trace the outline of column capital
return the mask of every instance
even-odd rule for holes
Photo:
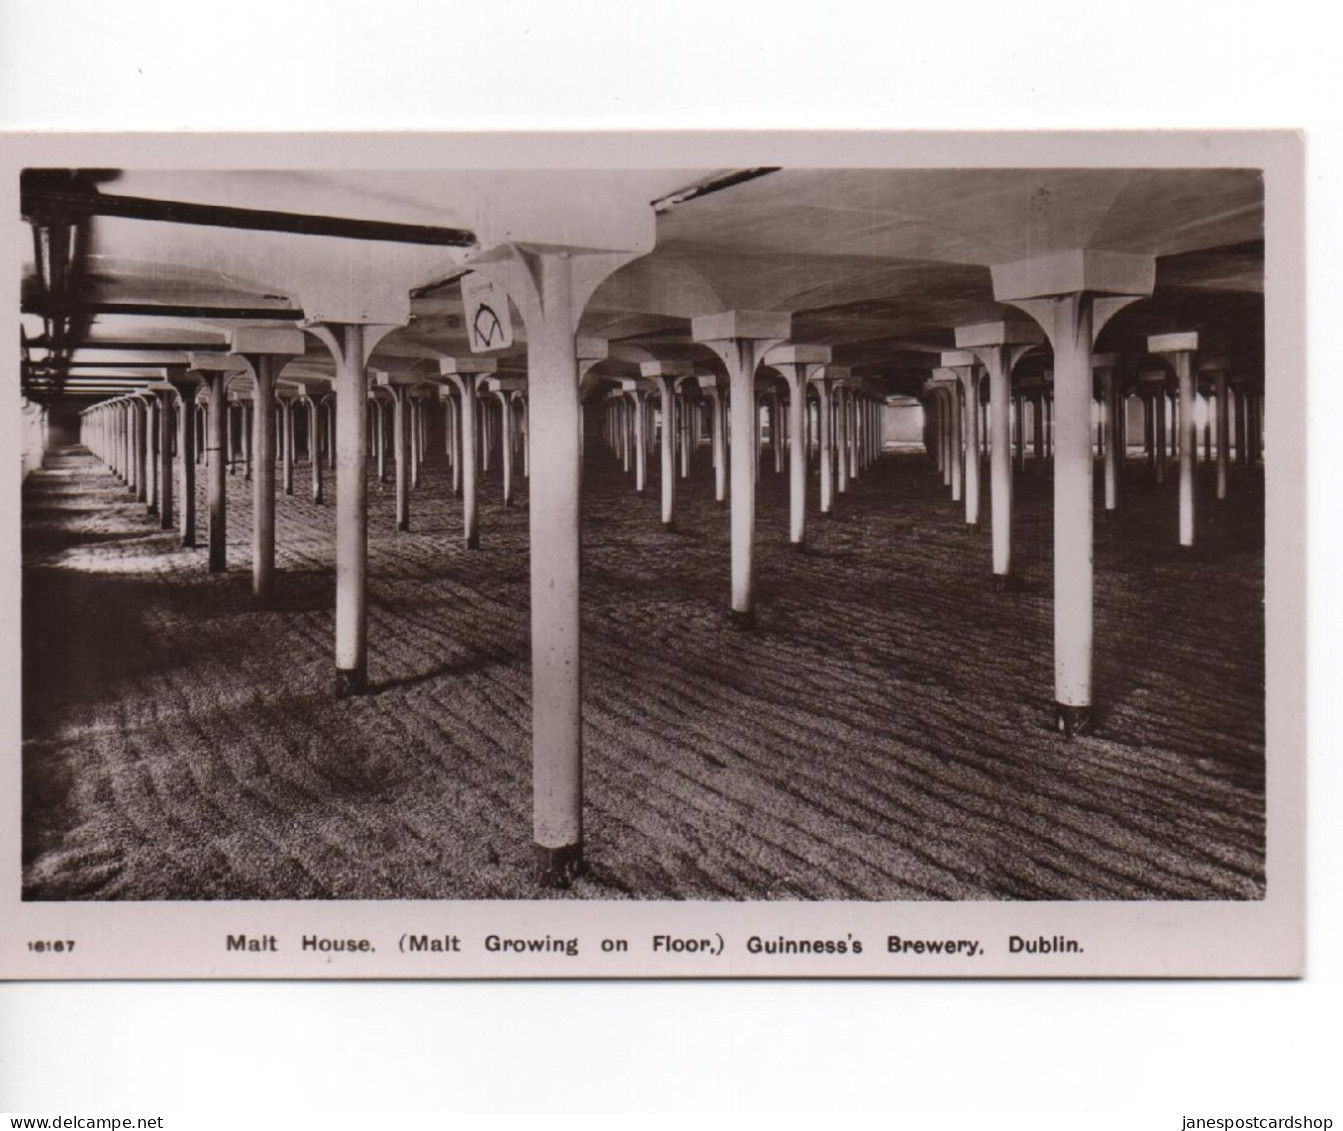
[[[177,375],[171,374],[166,377],[167,383],[171,385],[185,403],[194,398],[203,386],[199,375],[190,371]]]
[[[1022,345],[1034,346],[1044,344],[1045,336],[1036,324],[1006,320],[959,327],[955,328],[955,343],[958,350],[973,350],[979,347]]]
[[[827,364],[821,368],[814,374],[809,377],[809,381],[814,384],[830,385],[851,379],[852,371],[850,367],[831,365]]]
[[[1171,333],[1149,336],[1147,340],[1148,352],[1154,355],[1173,353],[1196,352],[1199,347],[1199,337],[1198,332],[1187,332]]]
[[[957,370],[976,367],[980,362],[976,354],[970,350],[947,351],[940,354],[940,368],[946,370]]]
[[[442,355],[438,356],[439,372],[442,376],[458,376],[492,374],[497,371],[498,363],[494,358],[470,356],[449,356]]]
[[[425,378],[418,375],[406,373],[397,373],[381,370],[370,370],[371,386],[380,388],[401,387],[414,387],[425,383]]]
[[[264,355],[300,356],[305,353],[306,345],[302,331],[286,327],[263,327],[247,326],[232,329],[230,336],[230,353],[238,355]]]
[[[785,342],[771,348],[762,359],[762,364],[769,366],[792,365],[827,365],[831,363],[832,351],[829,346],[810,345]]]
[[[188,356],[188,369],[200,372],[223,372],[226,376],[246,372],[246,366],[240,358],[234,355],[215,352],[205,353],[189,352]]]
[[[1155,282],[1155,256],[1079,248],[1053,252],[1007,263],[990,266],[995,301],[1012,302],[1085,293],[1121,296],[1147,296],[1153,293]]]
[[[792,315],[787,313],[734,310],[692,318],[691,337],[696,342],[707,343],[734,340],[777,340],[783,344],[791,335]]]
[[[640,375],[647,378],[675,379],[692,376],[694,371],[693,363],[678,361],[649,361],[640,364]]]
[[[491,376],[481,379],[480,386],[484,391],[503,394],[525,390],[526,382],[522,378],[514,377],[507,377]]]

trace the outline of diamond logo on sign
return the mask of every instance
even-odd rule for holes
[[[507,293],[492,280],[473,273],[462,280],[463,302],[471,352],[493,351],[509,347],[513,344],[513,334]]]

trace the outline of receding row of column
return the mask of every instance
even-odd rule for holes
[[[295,415],[308,412],[306,457],[311,466],[313,503],[323,503],[323,464],[334,464],[335,446],[322,423],[334,425],[336,397],[276,395],[277,365],[284,358],[258,354],[252,361],[256,389],[249,393],[226,392],[229,371],[191,373],[85,411],[83,441],[169,529],[173,524],[174,478],[181,477],[183,546],[195,546],[195,468],[206,462],[209,487],[209,570],[226,570],[226,495],[223,484],[234,456],[248,451],[246,478],[253,483],[255,594],[268,598],[274,586],[274,499],[278,462],[281,490],[292,496],[297,452]],[[502,453],[504,506],[513,505],[514,456],[522,449],[521,473],[527,476],[526,397],[516,386],[491,389],[500,402],[494,423],[503,436],[494,444],[488,423],[459,431],[464,418],[459,400],[433,385],[433,398],[409,394],[423,386],[421,381],[392,382],[384,375],[370,395],[376,411],[370,414],[370,443],[379,480],[385,480],[385,423],[391,422],[396,484],[397,531],[410,530],[409,490],[418,487],[429,444],[429,408],[438,402],[444,410],[445,452],[452,470],[453,492],[460,496],[466,483],[470,516],[464,536],[471,549],[479,544],[474,474],[462,475],[463,459],[488,472],[495,448]],[[229,418],[245,421],[250,441],[230,448]],[[472,396],[480,422],[489,422],[489,401]]]
[[[959,355],[943,355],[944,372],[927,383],[924,403],[929,415],[926,433],[929,454],[956,502],[964,501],[966,524],[977,528],[980,521],[980,466],[986,451],[991,459],[993,492],[994,576],[1002,581],[1011,580],[1011,467],[1025,468],[1026,405],[1030,404],[1035,425],[1033,446],[1037,473],[1050,455],[1046,437],[1050,397],[1042,380],[1034,378],[1028,391],[1010,389],[1010,360],[980,346],[985,362]],[[1250,423],[1262,399],[1249,389],[1230,386],[1225,362],[1212,362],[1201,370],[1214,376],[1205,418],[1202,457],[1194,428],[1182,428],[1181,419],[1195,420],[1193,408],[1180,409],[1179,377],[1172,407],[1170,380],[1164,373],[1145,375],[1125,388],[1118,374],[1118,359],[1111,355],[1095,355],[1091,361],[1102,392],[1092,414],[1096,426],[1091,452],[1102,460],[1105,510],[1114,511],[1119,507],[1119,471],[1130,450],[1128,431],[1129,398],[1136,396],[1144,414],[1143,446],[1157,483],[1165,483],[1168,452],[1177,459],[1187,450],[1189,473],[1182,476],[1181,545],[1194,545],[1192,470],[1194,463],[1217,461],[1217,499],[1227,499],[1231,453],[1231,415],[1234,407],[1237,457],[1246,471],[1260,459],[1258,423]],[[989,408],[993,436],[986,443],[976,427],[981,413],[968,411],[967,404]],[[991,388],[987,402],[980,401],[985,376]],[[1176,367],[1190,351],[1176,351]]]
[[[881,451],[881,401],[840,378],[828,364],[828,351],[811,349],[816,356],[808,360],[807,347],[788,346],[767,362],[789,386],[786,396],[768,387],[751,394],[756,406],[750,448],[758,463],[772,464],[775,474],[783,474],[787,463],[790,482],[790,544],[802,545],[805,535],[807,477],[809,466],[819,474],[820,514],[831,514],[836,493],[844,493]],[[667,530],[674,529],[677,481],[688,477],[692,453],[708,443],[714,474],[714,499],[721,505],[728,503],[728,468],[732,445],[727,426],[732,398],[715,377],[696,375],[684,363],[646,363],[640,379],[622,379],[602,404],[602,436],[624,473],[633,475],[636,494],[647,492],[647,459],[661,452],[662,523]]]

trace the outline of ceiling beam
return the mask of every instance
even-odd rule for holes
[[[72,223],[83,217],[98,216],[245,230],[278,232],[383,242],[452,247],[476,247],[475,233],[465,229],[215,205],[104,194],[95,191],[25,184],[20,195],[23,217],[35,223],[61,219]]]
[[[229,352],[229,343],[223,341],[211,342],[160,342],[140,340],[119,341],[111,340],[107,341],[87,339],[81,343],[67,347],[73,351],[99,351],[103,350],[118,351],[171,352],[177,353],[194,352]],[[52,349],[51,343],[40,337],[27,340],[28,349]]]
[[[90,303],[62,304],[25,301],[21,306],[22,313],[37,314],[46,317],[102,316],[150,316],[201,319],[218,319],[302,321],[305,316],[302,310],[259,307],[253,308],[144,303]],[[67,345],[63,348],[90,348]]]

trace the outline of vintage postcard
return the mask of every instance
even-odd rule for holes
[[[2,436],[15,473],[3,507],[4,774],[0,781],[0,975],[7,978],[1292,977],[1304,972],[1305,399],[1303,139],[1289,132],[1156,133],[438,134],[5,134],[0,150],[6,350],[17,395]]]

